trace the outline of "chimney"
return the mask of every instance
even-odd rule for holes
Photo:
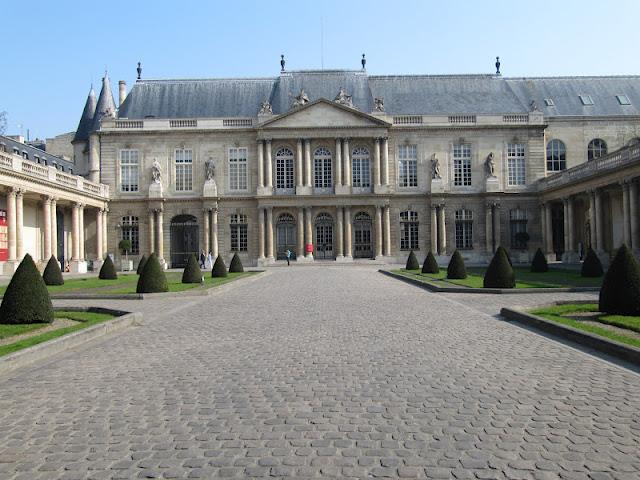
[[[124,101],[126,97],[126,81],[120,79],[119,84],[119,107],[121,106]]]

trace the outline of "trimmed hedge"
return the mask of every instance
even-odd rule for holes
[[[447,279],[463,279],[467,278],[466,268],[462,257],[458,250],[455,250],[451,258],[447,268]]]
[[[496,251],[485,273],[483,281],[483,288],[515,288],[515,276],[514,271],[509,261],[506,250],[501,246],[499,246]]]
[[[624,243],[618,251],[605,276],[600,290],[599,299],[599,311],[611,314],[634,316],[640,316],[640,269],[634,256]]]
[[[244,272],[244,269],[240,258],[237,252],[233,255],[228,271],[230,273],[240,273]]]
[[[422,267],[422,273],[429,273],[434,274],[439,273],[439,267],[433,253],[429,251],[425,260]]]
[[[198,263],[196,259],[195,255],[191,254],[188,259],[187,265],[184,269],[182,277],[182,283],[202,283],[202,272]]]
[[[142,254],[144,255],[140,258],[136,271],[136,272],[139,276],[141,274],[144,268],[144,266],[147,260],[147,258],[145,254]]]
[[[5,292],[0,308],[0,323],[9,324],[50,323],[54,320],[53,308],[50,296],[44,281],[31,256],[26,254],[13,276]]]
[[[214,265],[212,269],[212,277],[226,277],[227,275],[227,269],[225,264],[221,256],[219,255],[218,255],[214,263]]]
[[[601,277],[604,273],[604,271],[600,260],[595,252],[592,248],[589,248],[586,256],[583,262],[581,270],[581,277]]]
[[[419,263],[413,250],[411,250],[408,257],[406,264],[406,270],[418,270],[420,267]]]
[[[113,280],[117,279],[117,274],[111,256],[107,255],[101,268],[99,274],[99,279],[106,280]]]
[[[136,293],[149,293],[168,292],[168,285],[165,273],[160,263],[156,254],[154,253],[149,256],[139,277],[136,289]]]
[[[538,248],[533,258],[531,265],[531,272],[538,273],[543,273],[548,271],[548,263],[544,254],[540,248]]]
[[[52,255],[49,260],[46,266],[42,275],[44,281],[46,285],[63,285],[64,281],[62,273],[60,267],[60,265],[56,258]]]

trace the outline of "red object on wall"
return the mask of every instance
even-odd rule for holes
[[[8,233],[7,218],[7,214],[6,210],[0,210],[0,261],[8,261]]]
[[[306,244],[306,252],[309,253],[313,253],[313,244]]]

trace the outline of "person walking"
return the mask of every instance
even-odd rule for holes
[[[200,254],[199,260],[200,266],[201,268],[205,268],[205,262],[206,258],[205,257],[205,253],[203,249]]]
[[[290,260],[292,253],[289,248],[286,251],[286,255],[287,265],[290,266]]]
[[[213,260],[211,251],[210,250],[207,256],[207,261],[208,265],[205,265],[205,267],[211,269],[213,266]]]

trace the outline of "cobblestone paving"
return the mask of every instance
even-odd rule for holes
[[[52,363],[22,370],[0,380],[0,479],[81,479],[269,477],[548,479],[640,479],[640,376],[493,317],[503,303],[542,303],[550,296],[457,296],[432,294],[361,267],[275,269],[263,278],[245,282],[208,297],[117,303],[120,307],[144,310],[145,324],[57,357]]]

